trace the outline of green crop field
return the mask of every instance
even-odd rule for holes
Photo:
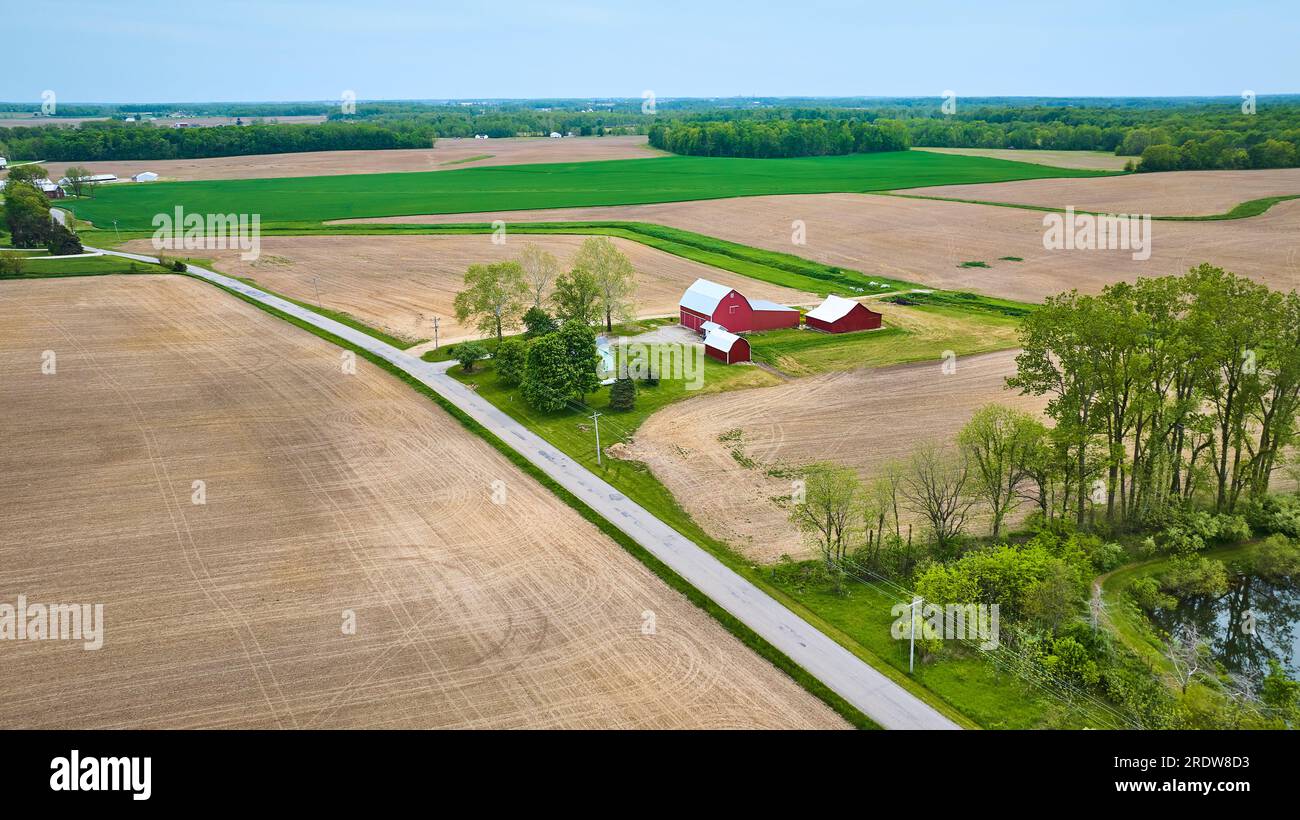
[[[1038,178],[1108,175],[1104,172],[1067,169],[995,159],[911,151],[787,159],[744,159],[673,156],[660,158],[491,167],[432,172],[184,182],[100,187],[93,199],[63,201],[61,206],[102,227],[117,219],[119,229],[149,230],[155,213],[172,213],[177,206],[199,214],[257,213],[263,223],[324,221],[331,219],[651,203],[757,195],[879,191],[930,185],[991,182]]]

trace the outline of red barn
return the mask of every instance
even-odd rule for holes
[[[781,328],[797,327],[799,322],[798,311],[782,305],[762,300],[751,301],[734,289],[705,279],[698,279],[684,294],[679,303],[680,325],[704,334],[703,323],[713,322],[733,333],[738,333]]]
[[[705,338],[704,343],[706,355],[728,364],[751,361],[751,353],[748,341],[734,334],[720,328],[710,328]]]
[[[805,321],[808,327],[828,333],[840,333],[878,329],[882,324],[882,314],[872,311],[862,303],[835,295],[829,295],[821,305],[806,314]]]

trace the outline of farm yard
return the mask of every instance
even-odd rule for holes
[[[433,404],[363,360],[344,373],[338,348],[198,281],[171,276],[115,276],[0,283],[0,368],[7,386],[0,492],[0,581],[39,600],[103,602],[106,639],[102,650],[18,642],[6,648],[6,693],[0,704],[0,725],[11,727],[816,727],[844,726],[829,709],[748,649],[577,514]],[[641,634],[645,610],[656,613],[657,635]],[[44,350],[57,352],[57,372],[41,373]],[[339,628],[348,611],[356,614],[356,635]],[[509,493],[502,505],[491,500],[495,480]]]
[[[823,374],[765,388],[711,395],[677,403],[650,416],[637,431],[628,456],[645,463],[708,533],[735,546],[749,559],[766,565],[786,554],[798,558],[811,557],[810,548],[789,520],[788,498],[799,467],[832,459],[869,478],[890,460],[906,458],[919,443],[950,441],[979,406],[993,401],[1040,413],[1046,400],[1018,395],[1004,386],[1005,378],[1015,373],[1013,350],[999,352],[958,358],[955,374],[943,374],[939,357],[930,362]],[[708,490],[725,486],[725,493]]]
[[[676,156],[657,158],[452,169],[435,173],[363,174],[267,179],[213,180],[180,183],[104,186],[93,199],[68,200],[65,205],[78,217],[104,227],[116,219],[123,230],[152,230],[152,216],[178,208],[197,213],[260,213],[262,223],[306,223],[349,218],[655,203],[777,194],[880,191],[899,188],[1068,176],[1094,176],[1105,172],[1059,168],[978,157],[953,156],[915,151],[767,160]]]
[[[267,237],[262,240],[262,256],[254,262],[241,261],[238,251],[203,251],[221,272],[254,280],[263,286],[304,303],[316,305],[315,276],[319,276],[320,300],[325,307],[345,312],[370,325],[411,340],[432,338],[431,316],[441,316],[439,337],[445,343],[478,336],[472,327],[459,326],[453,314],[453,301],[467,266],[516,259],[528,242],[555,255],[566,269],[584,236],[509,236],[504,244],[493,244],[490,234],[459,236],[347,236]],[[746,289],[760,298],[797,304],[816,302],[814,294],[758,282],[669,254],[618,237],[611,241],[629,258],[635,269],[637,315],[643,317],[674,315],[681,291],[697,278],[708,277]],[[149,240],[132,240],[122,250],[149,254],[154,252]],[[425,317],[423,325],[416,325],[419,314]]]
[[[1153,221],[1151,259],[1139,260],[1128,250],[1045,250],[1043,213],[1032,210],[892,196],[821,194],[802,196],[773,196],[621,207],[492,212],[472,215],[410,217],[369,222],[483,222],[627,220],[702,231],[720,239],[796,255],[818,262],[862,272],[869,277],[892,277],[950,290],[966,290],[1030,303],[1072,288],[1095,293],[1108,283],[1179,272],[1205,260],[1278,288],[1288,289],[1300,282],[1300,200],[1280,202],[1261,215],[1245,219],[1214,221]],[[791,223],[800,219],[806,227],[805,245],[791,244]],[[1115,179],[1137,180],[1166,174],[1146,174]]]
[[[485,140],[447,138],[438,140],[433,149],[407,149],[303,152],[191,159],[153,160],[110,160],[89,163],[97,173],[112,173],[124,180],[146,169],[158,173],[164,181],[224,180],[422,172],[486,166],[627,159],[650,156],[658,153],[647,147],[643,136],[610,136],[606,137],[576,137],[552,140],[545,138],[509,138]],[[62,177],[70,165],[87,165],[83,162],[44,162],[52,179]]]

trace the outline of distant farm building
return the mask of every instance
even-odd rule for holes
[[[751,361],[751,356],[750,344],[744,338],[715,326],[705,334],[704,345],[706,355],[727,364]]]
[[[93,174],[81,178],[79,181],[85,184],[103,184],[117,182],[118,178],[113,174]],[[67,185],[71,184],[71,179],[65,176],[59,180],[59,185]]]
[[[685,292],[679,303],[680,324],[696,332],[705,333],[704,323],[712,322],[733,334],[757,331],[798,327],[800,314],[795,309],[764,300],[750,300],[733,288],[704,279],[697,279]]]
[[[53,182],[48,179],[41,179],[32,181],[49,199],[60,199],[65,198],[66,194],[64,190],[60,185]]]
[[[136,174],[131,177],[133,182],[152,182],[158,180],[159,176],[157,173],[145,171]]]
[[[860,302],[834,295],[829,295],[824,302],[805,316],[805,322],[809,328],[829,333],[842,333],[878,329],[882,324],[882,314],[872,311]]]
[[[5,169],[7,166],[7,161],[5,157],[0,157],[0,169]]]

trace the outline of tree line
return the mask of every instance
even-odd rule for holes
[[[673,114],[660,118],[649,130],[651,144],[674,153],[717,156],[784,157],[902,149],[908,146],[1042,150],[1098,150],[1135,158],[1133,167],[1140,171],[1292,167],[1300,163],[1300,106],[1292,101],[1260,102],[1253,113],[1245,113],[1239,104],[1207,103],[1176,106],[1166,104],[1102,105],[969,105],[958,100],[953,114],[943,114],[937,98],[924,105],[882,105],[865,111],[828,108],[723,109]],[[866,138],[861,145],[851,134],[861,125],[887,128],[887,139]]]
[[[906,127],[897,121],[881,120],[873,123],[847,120],[768,120],[657,124],[648,129],[650,146],[685,155],[769,158],[836,155],[906,150],[911,144]]]
[[[430,127],[378,125],[363,123],[288,124],[284,125],[260,124],[240,126],[185,128],[161,127],[146,123],[95,122],[72,128],[55,126],[0,128],[0,147],[6,157],[56,161],[159,160],[336,150],[429,148],[435,134]]]
[[[902,536],[900,507],[926,523],[925,536],[941,555],[958,552],[977,508],[989,522],[992,538],[1002,537],[1005,520],[1016,510],[1028,504],[1038,525],[1049,528],[1097,529],[1108,533],[1159,530],[1201,508],[1229,517],[1267,505],[1273,476],[1281,469],[1297,470],[1289,449],[1298,442],[1297,417],[1300,412],[1300,294],[1278,292],[1205,263],[1184,274],[1113,284],[1094,296],[1073,291],[1055,296],[1024,317],[1016,373],[1006,381],[1024,394],[1047,397],[1046,422],[1031,414],[997,405],[980,408],[950,446],[928,445],[917,448],[910,461],[887,466],[875,481],[862,486],[851,470],[821,463],[807,470],[807,501],[794,507],[791,520],[813,536],[827,561],[841,560],[861,539],[873,548]]]

